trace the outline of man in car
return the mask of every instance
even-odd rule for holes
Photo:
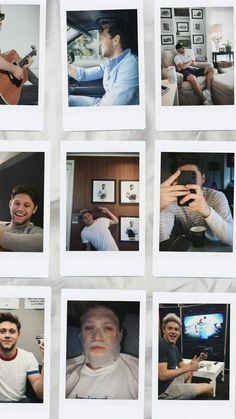
[[[88,308],[85,312],[80,321],[80,338],[84,355],[67,360],[66,383],[66,397],[72,399],[138,399],[138,359],[133,356],[124,353],[120,353],[120,344],[123,332],[121,328],[119,319],[116,313],[110,307],[103,305],[97,304]]]
[[[204,353],[199,354],[199,356],[195,356],[188,364],[184,362],[176,345],[177,341],[181,334],[181,321],[179,317],[173,313],[169,313],[163,318],[162,325],[163,338],[160,338],[159,345],[158,385],[158,399],[192,399],[199,395],[204,394],[211,397],[213,394],[213,384],[203,383],[196,384],[191,382],[192,380],[193,372],[201,368],[201,361],[206,359],[207,355]]]
[[[139,87],[138,64],[138,57],[131,51],[129,31],[126,23],[121,19],[116,19],[108,20],[100,24],[99,32],[100,34],[100,42],[101,56],[108,59],[104,61],[99,66],[86,69],[68,64],[68,70],[69,76],[79,81],[89,81],[103,79],[103,85],[105,92],[102,98],[98,97],[77,96],[73,95],[69,95],[69,106],[101,106],[124,105],[139,105]]]
[[[197,67],[193,57],[188,53],[186,51],[183,43],[177,43],[175,47],[178,54],[174,58],[175,64],[179,72],[183,74],[185,80],[190,82],[195,93],[199,96],[201,100],[203,105],[213,105],[211,94],[212,82],[214,75],[214,69],[211,65],[207,65],[203,68]],[[203,92],[198,80],[198,76],[206,76],[207,87]]]
[[[20,336],[21,328],[21,324],[18,317],[9,312],[1,312],[0,315],[0,402],[8,402],[31,403],[30,399],[26,397],[26,382],[29,380],[34,391],[39,398],[43,400],[43,367],[40,374],[38,363],[33,353],[24,350],[18,347],[17,343]],[[43,351],[43,346],[40,347]]]
[[[18,185],[13,188],[9,205],[11,220],[10,222],[0,222],[0,246],[7,250],[22,252],[43,252],[43,230],[40,226],[35,226],[31,221],[32,216],[37,212],[38,206],[38,195],[35,189],[27,185]]]
[[[223,192],[203,186],[205,181],[205,173],[202,160],[198,157],[191,154],[186,154],[173,162],[172,168],[173,174],[161,184],[160,191],[160,242],[170,239],[174,225],[180,234],[185,234],[187,238],[191,239],[190,232],[190,228],[194,226],[202,226],[206,227],[206,236],[209,240],[214,241],[218,240],[222,243],[228,245],[233,245],[233,219],[227,199]],[[196,172],[196,184],[182,185],[178,185],[178,181],[181,171],[192,171]],[[189,204],[186,206],[179,206],[176,201],[179,196],[181,199],[180,204]]]
[[[88,251],[92,250],[92,246],[99,251],[119,251],[118,247],[110,231],[110,226],[118,223],[119,221],[117,217],[113,214],[108,209],[104,207],[98,206],[97,208],[104,214],[108,215],[109,218],[105,217],[100,217],[96,219],[93,218],[93,214],[88,209],[84,209],[80,211],[79,215],[79,219],[84,222],[85,226],[81,232],[81,239],[85,246],[85,250]]]

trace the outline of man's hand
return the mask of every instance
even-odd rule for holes
[[[77,73],[77,69],[74,65],[68,64],[68,72],[69,76],[75,79],[76,79]]]
[[[201,361],[200,356],[198,357],[195,355],[193,359],[192,359],[188,365],[189,369],[189,371],[196,371],[201,368],[200,361]]]
[[[189,200],[193,200],[193,202],[189,203],[189,209],[191,213],[193,212],[197,212],[205,218],[209,216],[211,210],[204,197],[203,194],[201,187],[198,185],[193,184],[191,185],[189,184],[185,187],[189,190],[189,194],[181,199],[180,203],[183,204],[189,201]],[[195,191],[197,193],[190,193],[190,189]]]
[[[10,72],[11,72],[11,73],[16,79],[21,80],[23,79],[23,69],[17,65],[13,64],[12,64]]]
[[[25,57],[27,58],[27,63],[22,67],[25,69],[29,68],[33,61],[33,58],[30,56]]]
[[[160,185],[160,210],[162,210],[166,208],[171,202],[176,202],[178,196],[184,196],[190,193],[189,189],[185,187],[187,186],[182,185],[178,185],[177,186],[176,181],[180,174],[180,170],[177,170],[176,172]]]
[[[101,206],[97,206],[97,209],[103,213],[105,214],[109,214],[107,213],[109,212],[107,208]]]

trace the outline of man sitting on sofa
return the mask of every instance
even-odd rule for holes
[[[174,57],[174,61],[178,71],[183,74],[185,80],[190,82],[195,92],[200,98],[203,105],[213,105],[211,94],[212,81],[214,74],[214,69],[211,65],[207,65],[203,68],[197,68],[196,63],[190,53],[186,52],[183,43],[177,43],[175,47],[178,54]],[[201,76],[206,76],[207,86],[207,90],[206,88],[203,92],[197,78],[197,77]]]

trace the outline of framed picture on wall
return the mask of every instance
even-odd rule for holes
[[[203,19],[203,9],[192,9],[191,11],[192,19]]]
[[[115,180],[101,179],[96,179],[92,180],[92,203],[115,203],[115,190],[116,182]]]
[[[189,23],[187,22],[177,22],[177,31],[180,32],[189,32]]]
[[[193,35],[193,44],[204,44],[204,35],[202,34],[198,34],[200,35]]]
[[[171,8],[161,8],[161,18],[171,18],[172,16],[172,12]]]
[[[131,242],[138,242],[139,240],[139,217],[124,216],[120,216],[120,224],[119,222],[120,228],[120,241]]]
[[[161,32],[164,33],[170,33],[172,28],[171,29],[172,24],[171,26],[171,20],[165,20],[161,21]]]
[[[196,21],[198,22],[193,22],[193,32],[198,33],[199,33],[203,32],[203,28],[202,21]]]
[[[128,180],[122,181],[121,179],[120,184],[120,204],[138,204],[139,202],[139,181],[135,180]]]
[[[174,39],[173,35],[162,35],[161,38],[161,44],[164,45],[169,45],[174,44]]]

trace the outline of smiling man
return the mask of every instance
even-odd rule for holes
[[[196,356],[188,363],[184,362],[176,345],[176,343],[181,334],[181,319],[173,313],[169,313],[163,318],[162,325],[163,338],[160,338],[159,345],[158,385],[158,399],[192,399],[202,394],[209,396],[213,396],[213,385],[206,383],[201,383],[199,384],[191,383],[193,372],[201,368],[200,362],[204,359],[206,359],[206,354],[203,353],[198,356]]]
[[[123,20],[119,18],[101,22],[99,29],[100,39],[100,44],[101,56],[107,59],[98,66],[85,69],[68,64],[68,75],[78,81],[90,81],[103,79],[103,85],[105,92],[103,98],[97,97],[77,96],[69,95],[69,106],[90,106],[135,105],[139,105],[139,86],[138,63],[138,56],[131,52],[129,29],[127,23]]]
[[[38,363],[36,359],[32,353],[24,350],[17,347],[17,343],[20,336],[21,324],[18,317],[9,312],[1,312],[0,315],[0,402],[10,402],[31,403],[30,399],[26,397],[26,383],[28,378],[34,391],[39,398],[43,400],[43,368],[40,374]]]
[[[138,399],[138,359],[130,355],[126,354],[120,353],[120,344],[123,332],[120,326],[119,319],[112,309],[104,305],[96,305],[87,309],[87,310],[80,320],[81,326],[80,338],[84,355],[67,360],[66,388],[66,397],[73,399]]]
[[[22,252],[39,252],[43,251],[43,228],[34,225],[31,221],[32,216],[37,212],[38,206],[38,200],[37,193],[31,186],[25,185],[18,185],[13,188],[9,205],[11,220],[10,222],[0,222],[0,246],[7,250]]]

